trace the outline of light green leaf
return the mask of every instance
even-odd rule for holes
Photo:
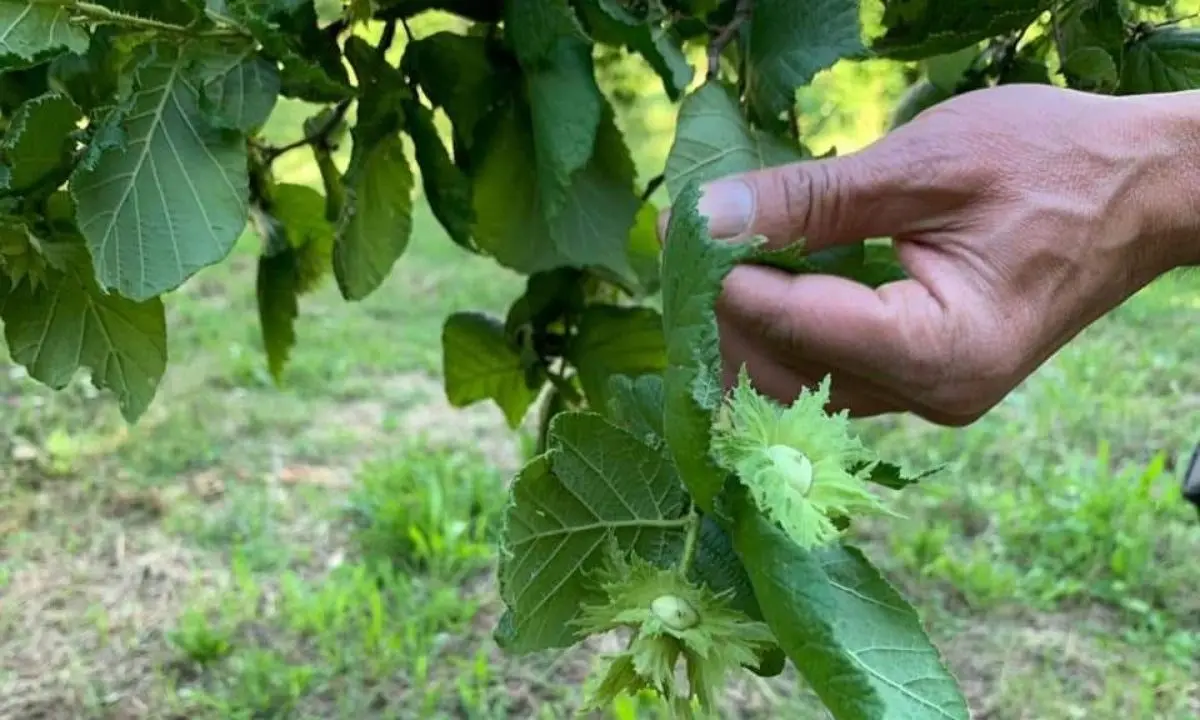
[[[408,245],[412,226],[412,193],[414,180],[400,137],[388,137],[368,151],[360,165],[352,166],[346,177],[346,201],[334,251],[334,269],[343,297],[349,300],[362,300],[380,286]]]
[[[501,408],[509,425],[514,428],[519,425],[545,381],[543,371],[528,372],[520,351],[506,336],[503,325],[499,321],[479,313],[455,313],[446,320],[442,335],[445,392],[448,400],[453,407],[464,407],[489,398]]]
[[[798,161],[807,156],[803,151],[770,134],[749,126],[739,108],[736,98],[729,89],[713,80],[704,84],[685,98],[680,107],[675,139],[667,159],[665,174],[667,187],[672,197],[677,197],[683,186],[690,182],[703,183],[732,174]]]
[[[573,176],[588,164],[598,143],[597,134],[605,109],[601,93],[595,79],[590,45],[583,42],[558,42],[542,62],[526,70],[525,80],[533,128],[538,177],[542,206],[548,222],[553,222],[567,201]]]
[[[1028,26],[1044,11],[1053,5],[1053,0],[987,0],[980,2],[964,2],[960,0],[889,0],[885,6],[882,23],[886,31],[884,35],[873,42],[871,49],[879,55],[900,60],[917,60],[958,50],[981,41]]]
[[[196,64],[192,71],[202,92],[201,108],[208,111],[208,120],[213,126],[235,129],[247,133],[255,132],[265,124],[275,108],[281,85],[279,70],[276,64],[255,53],[252,45],[237,51],[233,48],[216,44],[201,46],[197,53]]]
[[[83,114],[67,95],[51,92],[32,99],[22,104],[12,118],[0,144],[0,155],[10,172],[8,187],[18,191],[29,188],[45,178],[58,168],[69,168],[69,161],[74,149],[71,136]],[[65,175],[59,170],[60,180],[65,180]],[[56,184],[44,189],[55,190]]]
[[[751,501],[743,497],[735,503],[732,540],[747,572],[763,614],[784,650],[837,720],[882,720],[893,718],[967,720],[970,716],[964,696],[925,632],[917,614],[856,548],[836,546],[813,554],[799,549],[782,531],[755,511]]]
[[[38,2],[31,0],[0,0],[0,68],[9,68],[32,65],[50,58],[54,55],[64,52],[81,54],[87,51],[89,40],[86,30],[69,22],[69,12],[64,3]]]
[[[583,390],[590,406],[600,412],[609,406],[608,380],[615,375],[636,375],[661,372],[666,365],[665,342],[661,317],[655,310],[645,307],[621,307],[606,305],[590,305],[584,312],[580,320],[577,334],[572,338],[566,356],[568,360],[577,370]]]
[[[112,294],[104,294],[96,283],[88,254],[81,245],[55,249],[71,256],[65,271],[49,268],[36,292],[28,282],[13,288],[2,308],[5,336],[13,360],[26,367],[33,378],[56,390],[64,388],[80,368],[90,368],[93,384],[116,394],[122,414],[128,422],[136,422],[153,400],[167,363],[167,342],[164,310],[160,299],[137,302]]]
[[[677,34],[668,28],[633,15],[619,0],[585,0],[581,5],[581,11],[588,24],[592,34],[598,42],[623,46],[634,52],[639,52],[661,78],[665,92],[672,101],[678,100],[694,78],[694,71],[685,54]]]
[[[156,55],[137,71],[131,110],[125,124],[125,147],[104,153],[93,166],[80,166],[70,185],[77,207],[79,227],[95,259],[98,282],[133,300],[143,300],[174,289],[201,269],[221,261],[228,255],[245,227],[248,214],[248,179],[245,139],[209,128],[199,107],[199,92],[184,72],[188,59],[169,43],[159,41],[149,47]]]
[[[614,537],[619,547],[660,566],[677,558],[681,542],[685,497],[670,464],[657,452],[593,413],[564,413],[550,423],[549,451],[528,463],[512,488],[512,499],[505,516],[499,573],[500,593],[507,609],[496,640],[508,652],[523,653],[569,646],[578,641],[570,621],[579,616],[581,603],[598,601],[604,596],[587,575],[600,564],[607,539]]]
[[[753,109],[763,121],[775,123],[796,104],[795,95],[797,89],[810,83],[817,73],[830,67],[839,60],[861,53],[863,48],[859,18],[859,0],[757,0],[751,17],[748,50],[747,87]]]
[[[663,322],[667,345],[667,368],[664,374],[665,401],[664,428],[673,458],[696,503],[707,513],[712,512],[714,499],[723,487],[727,475],[710,457],[710,432],[712,419],[723,398],[721,358],[714,307],[725,276],[754,249],[752,245],[714,241],[709,234],[706,221],[698,212],[699,190],[695,184],[687,184],[679,193],[672,206],[663,256]]]
[[[416,99],[405,100],[404,109],[408,130],[413,142],[418,166],[421,173],[425,197],[432,212],[454,242],[465,249],[474,250],[471,234],[471,225],[474,219],[470,184],[464,173],[453,163],[435,125],[432,112]]]
[[[1134,40],[1127,47],[1120,89],[1120,94],[1160,93],[1200,89],[1200,30],[1168,26],[1145,33]]]
[[[1118,67],[1109,53],[1097,46],[1080,47],[1070,55],[1063,64],[1062,71],[1071,87],[1096,92],[1110,92],[1117,87],[1119,80]]]

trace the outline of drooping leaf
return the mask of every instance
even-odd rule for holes
[[[577,335],[571,340],[566,357],[577,370],[581,384],[590,406],[602,413],[609,403],[609,379],[615,375],[637,375],[662,372],[666,362],[665,343],[661,316],[651,308],[641,307],[632,308],[604,305],[590,305],[581,316]]]
[[[896,717],[939,718],[945,720],[965,720],[970,717],[965,699],[911,606],[894,590],[858,549],[838,545],[812,553],[801,550],[777,527],[767,521],[745,497],[734,502],[733,544],[744,564],[764,616],[784,650],[837,720],[879,720]]]
[[[36,290],[27,282],[13,288],[3,304],[2,315],[6,340],[13,360],[27,368],[31,377],[56,390],[64,388],[80,368],[89,368],[94,386],[114,392],[123,416],[130,423],[137,421],[152,402],[168,361],[164,305],[156,298],[141,302],[102,292],[94,278],[89,255],[81,244],[57,248],[71,259],[65,270],[50,268]]]
[[[1055,38],[1062,63],[1062,72],[1070,87],[1095,92],[1112,92],[1118,85],[1123,59],[1126,34],[1126,20],[1119,0],[1088,0],[1065,6],[1057,15]]]
[[[698,212],[699,189],[690,183],[681,189],[672,205],[663,258],[663,323],[667,344],[667,367],[664,373],[665,406],[664,428],[673,459],[695,502],[707,513],[713,512],[713,500],[724,484],[727,475],[710,456],[710,431],[713,415],[721,404],[723,393],[718,331],[714,307],[725,277],[752,249],[751,245],[714,241],[709,234],[706,221]]]
[[[275,381],[279,382],[296,340],[294,324],[299,314],[297,281],[298,273],[298,262],[296,253],[290,249],[277,254],[260,256],[257,267],[256,294],[264,348],[268,359],[268,368]]]
[[[506,510],[499,572],[500,593],[508,610],[497,634],[497,642],[509,652],[522,653],[568,646],[578,641],[571,623],[580,613],[582,603],[599,601],[603,597],[588,574],[601,564],[605,543],[612,537],[622,550],[631,550],[647,561],[661,565],[678,557],[682,535],[680,517],[685,509],[685,496],[670,464],[659,453],[594,413],[563,413],[551,423],[548,452],[528,463],[512,488],[512,501]]]
[[[1097,46],[1089,46],[1080,48],[1066,58],[1061,69],[1071,87],[1094,92],[1112,92],[1119,84],[1119,68],[1109,53]]]
[[[88,49],[89,37],[85,29],[69,22],[69,12],[64,3],[60,4],[30,0],[0,0],[0,70],[33,65],[64,52],[83,53]]]
[[[657,24],[648,18],[639,18],[618,0],[585,0],[580,4],[582,14],[586,20],[592,35],[600,42],[613,45],[621,45],[634,52],[640,53],[661,78],[665,92],[672,101],[678,100],[694,77],[694,71],[683,51],[680,38],[669,28]]]
[[[356,301],[365,298],[380,286],[408,245],[412,226],[412,194],[414,178],[398,132],[404,121],[403,104],[409,95],[400,73],[389,65],[375,50],[360,38],[354,36],[346,41],[346,51],[365,94],[360,102],[357,123],[353,130],[354,146],[345,178],[345,197],[334,250],[334,269],[343,298]]]
[[[1144,33],[1127,46],[1120,88],[1120,94],[1158,93],[1200,89],[1200,30],[1169,26]]]
[[[535,383],[530,383],[526,365],[519,348],[509,340],[502,323],[490,317],[476,313],[455,313],[447,319],[442,334],[445,393],[450,404],[456,407],[464,407],[486,399],[491,399],[500,407],[510,427],[518,427],[545,380],[544,371],[534,372]]]
[[[584,42],[588,40],[568,0],[508,0],[504,5],[504,18],[507,35],[515,53],[523,66],[528,68],[543,62],[554,52],[562,40]]]
[[[239,52],[231,52],[229,48],[218,46],[201,47],[193,70],[202,94],[201,108],[206,110],[211,125],[253,133],[264,125],[275,108],[281,85],[279,70],[276,64],[253,52],[253,46],[248,46]]]
[[[435,125],[432,112],[417,100],[408,98],[403,105],[408,130],[413,142],[418,166],[421,172],[424,194],[432,212],[455,243],[466,250],[474,250],[471,234],[471,225],[474,219],[470,184],[464,173],[452,161]]]
[[[249,30],[261,45],[265,56],[280,63],[280,93],[285,96],[311,102],[335,102],[351,96],[354,92],[342,62],[342,54],[335,38],[320,28],[315,7],[311,1],[279,0],[225,0],[230,16]]]
[[[955,51],[981,41],[1028,26],[1043,12],[1053,4],[1053,0],[982,0],[975,2],[963,2],[959,0],[887,0],[882,19],[885,34],[873,41],[871,49],[879,55],[900,60],[917,60],[932,56]]]
[[[675,139],[666,162],[665,181],[672,198],[677,197],[685,185],[691,182],[703,183],[736,173],[794,162],[806,158],[806,153],[773,135],[750,126],[745,119],[731,90],[716,81],[710,81],[689,94],[680,105]]]
[[[763,122],[778,123],[784,113],[794,107],[796,89],[810,83],[817,73],[830,67],[839,60],[861,53],[863,48],[859,18],[859,0],[756,0],[751,17],[747,52],[748,60],[745,79],[752,106]]]
[[[143,300],[177,288],[197,271],[225,259],[242,232],[248,216],[248,180],[245,139],[209,128],[199,106],[198,89],[184,73],[189,57],[167,42],[156,42],[148,48],[155,55],[138,70],[131,112],[124,126],[126,141],[123,147],[102,154],[94,165],[83,164],[72,177],[71,190],[77,206],[79,227],[95,259],[98,283],[134,300]]]
[[[71,136],[82,116],[80,110],[70,98],[63,94],[51,92],[23,103],[12,118],[0,144],[0,156],[9,172],[8,187],[18,191],[26,190],[58,172],[57,183],[44,189],[48,192],[53,190],[66,178],[74,148]]]

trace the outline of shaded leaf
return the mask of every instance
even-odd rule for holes
[[[52,192],[65,178],[74,149],[73,135],[82,116],[80,110],[70,98],[61,93],[47,93],[24,103],[12,118],[0,144],[0,154],[9,172],[8,187],[18,191],[30,188],[58,169],[60,182],[45,189]]]
[[[580,382],[590,406],[602,413],[609,404],[609,379],[615,375],[637,375],[661,372],[666,363],[662,318],[654,309],[643,307],[621,307],[606,305],[590,305],[580,319],[577,335],[571,339],[566,358],[577,370]]]
[[[213,126],[239,130],[245,133],[253,133],[264,125],[275,108],[281,85],[279,70],[276,64],[253,52],[253,47],[247,47],[240,52],[235,53],[219,46],[203,47],[193,69],[202,92],[201,108],[207,111],[208,119]]]
[[[413,142],[418,166],[420,170],[425,196],[432,212],[454,242],[465,249],[475,250],[471,235],[471,225],[474,219],[470,183],[466,176],[453,162],[436,128],[432,112],[417,100],[408,98],[403,105],[408,130]]]
[[[900,60],[917,60],[955,51],[986,39],[1026,27],[1053,4],[1053,0],[983,0],[976,2],[963,2],[959,0],[888,0],[885,6],[882,21],[886,33],[873,42],[871,49],[879,55]]]
[[[454,407],[464,407],[486,399],[491,399],[500,407],[510,427],[515,428],[519,425],[545,379],[544,372],[534,373],[539,382],[531,386],[527,381],[526,367],[520,349],[510,341],[499,321],[479,313],[455,313],[447,319],[442,332],[444,381],[447,399]]]
[[[36,2],[32,0],[0,0],[0,69],[34,65],[62,52],[83,53],[88,49],[89,35],[83,28],[70,22],[68,8],[49,2]]]
[[[662,80],[665,92],[672,101],[679,99],[694,78],[694,71],[683,50],[680,38],[671,30],[646,18],[639,18],[631,12],[618,0],[585,0],[581,5],[581,11],[593,36],[600,42],[612,45],[620,45],[641,54]]]
[[[663,413],[665,397],[662,374],[645,374],[640,376],[616,375],[609,378],[607,395],[608,399],[607,413],[610,421],[636,436],[647,445],[662,448],[664,441]]]
[[[670,464],[659,453],[593,413],[563,413],[552,421],[548,441],[549,451],[528,463],[512,487],[512,499],[505,516],[499,573],[500,595],[508,609],[497,634],[497,642],[508,652],[523,653],[572,645],[578,641],[571,621],[579,616],[581,603],[602,601],[603,594],[587,574],[599,566],[607,539],[613,538],[621,549],[635,552],[646,561],[661,565],[677,558],[682,539],[682,517],[686,499]]]
[[[1127,46],[1120,88],[1120,94],[1133,94],[1173,92],[1200,88],[1200,30],[1168,26],[1141,35]]]
[[[507,35],[515,53],[523,66],[531,67],[544,61],[557,49],[561,40],[572,40],[586,43],[587,38],[568,0],[508,0],[504,5],[504,19]]]

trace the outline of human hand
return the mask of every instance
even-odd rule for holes
[[[909,278],[874,289],[837,276],[789,274],[762,266],[740,266],[727,277],[717,310],[727,384],[744,364],[758,390],[785,402],[832,373],[831,410],[848,409],[855,417],[907,410],[939,424],[961,426],[978,419],[1079,332],[1161,274],[1190,260],[1200,209],[1194,199],[1197,147],[1200,134],[1194,105],[1181,113],[1176,96],[1107,97],[1040,85],[1010,85],[969,93],[938,105],[858,153],[753,172],[708,184],[699,205],[714,237],[732,239],[764,234],[775,247],[803,238],[809,251],[890,235]]]

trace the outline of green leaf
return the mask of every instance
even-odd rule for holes
[[[885,6],[882,21],[885,31],[884,35],[873,42],[871,49],[881,56],[902,60],[917,60],[954,51],[993,37],[1026,27],[1053,4],[1053,0],[982,0],[975,2],[963,2],[959,0],[889,0]]]
[[[879,720],[896,717],[964,719],[970,718],[965,699],[924,630],[917,614],[856,548],[836,546],[814,553],[801,550],[777,527],[757,513],[748,498],[735,503],[732,539],[752,584],[764,616],[784,650],[837,720]]]
[[[952,97],[953,93],[945,90],[929,80],[925,79],[920,79],[908,88],[901,97],[892,113],[889,123],[889,132],[909,122],[922,112]]]
[[[939,466],[914,474],[909,473],[901,466],[886,462],[878,462],[871,470],[867,478],[871,482],[893,490],[900,490],[918,483],[922,480],[942,471],[943,467]],[[852,472],[858,472],[860,468],[856,468]]]
[[[605,543],[612,537],[622,550],[632,550],[647,561],[661,565],[679,556],[686,499],[670,464],[659,453],[593,413],[563,413],[550,423],[549,451],[528,463],[513,486],[511,503],[506,509],[499,572],[500,594],[508,609],[496,640],[507,652],[522,653],[568,646],[578,641],[571,623],[579,615],[581,603],[599,601],[603,595],[588,576],[601,562]]]
[[[678,100],[694,78],[694,71],[683,50],[680,38],[670,29],[634,15],[618,0],[585,0],[581,4],[581,12],[596,40],[606,44],[623,46],[631,51],[640,53],[651,67],[661,78],[665,92],[672,101]]]
[[[663,423],[663,415],[665,400],[662,374],[645,374],[639,376],[615,375],[609,378],[607,415],[610,421],[636,436],[645,444],[658,448],[662,447],[665,435]]]
[[[712,417],[720,405],[723,394],[718,332],[714,307],[725,277],[754,247],[750,245],[714,241],[708,233],[707,223],[697,210],[699,191],[694,183],[682,188],[672,206],[666,237],[663,261],[663,322],[667,345],[667,368],[664,374],[665,403],[664,428],[673,458],[696,503],[707,513],[712,512],[714,499],[724,484],[727,475],[710,457],[710,433]]]
[[[256,292],[261,330],[270,373],[276,382],[280,381],[284,369],[296,340],[294,325],[299,313],[297,281],[298,273],[298,261],[295,252],[288,250],[274,255],[265,255],[259,258],[257,270]]]
[[[621,307],[606,305],[590,305],[584,312],[580,320],[577,335],[570,341],[566,358],[577,370],[582,387],[590,406],[600,412],[609,406],[608,380],[615,375],[636,375],[661,372],[666,365],[665,342],[661,317],[655,310],[645,307]]]
[[[251,45],[238,50],[220,45],[201,46],[193,70],[202,93],[201,107],[207,111],[209,123],[213,126],[238,130],[248,134],[259,130],[267,121],[275,108],[281,85],[279,70],[276,64],[255,53]]]
[[[87,50],[89,41],[88,33],[81,27],[70,22],[68,8],[49,2],[35,2],[31,0],[0,0],[0,70],[37,64],[63,52],[83,54]]]
[[[666,162],[665,181],[672,198],[677,197],[685,185],[691,182],[703,183],[737,173],[795,162],[806,157],[806,153],[769,133],[750,127],[742,114],[732,90],[713,80],[704,84],[685,98],[680,107],[675,138]]]
[[[1200,30],[1168,26],[1142,34],[1127,46],[1120,88],[1120,94],[1138,94],[1182,91],[1200,88]]]
[[[796,88],[808,85],[817,73],[830,67],[839,60],[861,53],[863,48],[859,18],[859,0],[756,0],[751,17],[747,55],[748,65],[745,79],[752,107],[763,122],[782,125],[782,115],[796,106]]]
[[[361,38],[353,35],[346,43],[346,51],[364,94],[360,103],[357,123],[353,131],[354,146],[345,178],[345,196],[334,249],[334,270],[343,298],[354,301],[364,299],[380,286],[408,245],[412,227],[412,194],[414,178],[398,132],[404,120],[403,103],[409,95],[401,75]]]
[[[1062,72],[1070,87],[1095,92],[1112,92],[1118,85],[1122,65],[1126,33],[1126,20],[1119,0],[1087,0],[1067,6],[1058,13],[1055,37],[1060,58],[1064,58]]]
[[[18,191],[25,190],[43,180],[54,171],[59,170],[59,181],[64,180],[74,148],[72,137],[82,116],[80,110],[70,98],[63,94],[51,92],[33,99],[21,105],[11,120],[0,144],[0,156],[10,172],[8,187]],[[60,182],[44,189],[50,191],[55,189]]]
[[[1071,87],[1094,92],[1109,92],[1117,88],[1119,81],[1119,70],[1111,55],[1099,46],[1086,46],[1078,49],[1065,59],[1062,70]]]
[[[475,218],[474,237],[479,247],[507,267],[526,274],[566,266],[607,271],[616,281],[633,285],[636,281],[627,253],[629,235],[640,204],[633,188],[635,169],[624,142],[607,105],[597,138],[597,149],[586,167],[574,177],[566,203],[551,224],[545,220],[539,188],[540,177],[528,160],[534,155],[534,140],[529,116],[519,102],[498,111],[493,130],[475,154],[472,181]]]
[[[283,96],[312,102],[336,102],[353,95],[337,39],[319,27],[315,6],[309,1],[281,0],[226,0],[229,15],[249,30],[261,45],[265,56],[280,63],[280,92]]]
[[[641,205],[635,217],[634,225],[630,232],[627,248],[627,253],[633,273],[637,280],[637,290],[643,297],[655,294],[661,286],[661,247],[658,236],[657,225],[659,210],[653,203],[646,202]]]
[[[580,25],[574,11],[567,0],[509,0],[505,4],[504,21],[507,35],[515,53],[523,66],[530,67],[545,61],[557,48],[561,40],[573,40],[586,43],[588,39]]]
[[[432,212],[455,243],[467,250],[474,250],[471,234],[471,225],[474,219],[470,184],[465,174],[453,163],[435,125],[432,112],[417,100],[408,98],[403,105],[408,130],[413,142],[417,163],[420,169],[425,197]]]
[[[150,405],[165,370],[167,359],[166,325],[163,305],[159,299],[137,302],[112,294],[105,294],[96,283],[88,254],[81,245],[56,249],[71,259],[65,270],[48,269],[36,292],[28,282],[12,289],[3,305],[2,315],[6,339],[13,361],[25,366],[33,378],[56,390],[64,388],[80,368],[90,368],[93,385],[116,393],[122,415],[129,422],[135,422]]]
[[[93,166],[81,166],[72,177],[71,190],[77,206],[79,227],[95,259],[98,283],[134,300],[144,300],[177,288],[197,271],[225,259],[244,229],[248,214],[248,179],[245,140],[209,129],[199,106],[198,90],[184,71],[189,59],[169,43],[158,42],[149,47],[154,56],[137,71],[131,113],[125,123],[126,146],[103,154]]]
[[[479,313],[455,313],[446,320],[442,335],[445,391],[448,401],[455,407],[464,407],[486,399],[492,399],[501,409],[510,427],[518,427],[545,380],[545,373],[539,370],[535,375],[536,383],[527,383],[527,370],[520,349],[510,341],[499,321]]]
[[[127,55],[114,27],[98,27],[93,33],[85,54],[63,53],[51,60],[49,69],[50,85],[67,93],[81,109],[88,113],[101,106],[114,103],[117,99],[118,88],[122,75],[122,64]]]

